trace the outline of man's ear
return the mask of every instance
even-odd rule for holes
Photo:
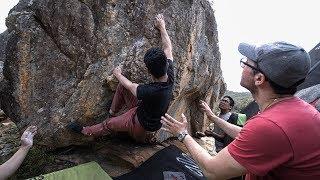
[[[254,75],[254,79],[255,85],[259,85],[263,84],[266,80],[266,79],[265,75],[261,73],[258,73]]]

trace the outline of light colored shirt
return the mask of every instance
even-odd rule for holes
[[[217,152],[224,148],[224,146],[223,142],[218,142],[220,141],[215,140],[215,143],[216,149],[215,149]],[[219,118],[220,118],[226,121],[229,119],[232,113],[230,112],[223,114],[219,114]],[[223,130],[219,127],[216,125],[214,125],[214,132],[221,135],[225,134]]]

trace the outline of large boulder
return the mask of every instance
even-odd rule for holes
[[[83,124],[88,125],[95,122],[107,112],[106,106],[108,100],[112,99],[117,83],[112,71],[117,65],[122,65],[125,76],[136,83],[143,83],[151,81],[143,62],[143,55],[148,48],[161,45],[160,33],[154,28],[154,18],[157,13],[163,13],[166,19],[168,32],[173,44],[173,50],[176,80],[174,88],[174,99],[167,112],[178,118],[183,111],[190,121],[190,132],[202,130],[207,120],[198,108],[198,100],[203,99],[213,106],[224,92],[225,88],[220,67],[220,57],[218,45],[217,30],[212,3],[206,0],[183,1],[177,0],[148,1],[142,0],[131,1],[111,0],[21,0],[10,12],[6,20],[7,27],[5,52],[4,77],[10,86],[2,94],[3,108],[6,113],[17,125],[21,129],[32,124],[37,125],[39,129],[37,143],[48,146],[57,147],[84,143],[90,139],[69,132],[64,126],[72,120],[76,120]],[[158,141],[168,136],[164,133],[159,133]]]
[[[320,112],[320,84],[318,84],[313,86],[300,90],[294,95],[296,96],[311,104]]]
[[[311,60],[311,68],[308,75],[305,80],[302,84],[298,86],[298,91],[314,86],[320,84],[320,47],[320,43],[316,45],[309,53]]]
[[[6,58],[6,47],[8,35],[8,31],[6,31],[1,34],[0,35],[0,43],[1,41],[0,50],[0,94],[2,94],[2,92],[6,89],[7,85],[7,83],[4,78],[3,73],[3,68],[4,62]],[[0,100],[0,108],[1,110],[1,106],[2,102],[0,98]]]
[[[298,91],[295,95],[301,98],[307,102],[310,103],[315,106],[318,111],[320,112],[320,62],[320,43],[319,43],[309,52],[311,60],[311,68],[308,75],[303,83],[298,87]]]

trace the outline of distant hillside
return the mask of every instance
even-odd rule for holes
[[[226,95],[228,95],[234,99],[235,103],[234,111],[238,112],[243,108],[247,106],[252,100],[253,102],[253,99],[250,92],[237,92],[229,91],[227,90],[225,94]]]

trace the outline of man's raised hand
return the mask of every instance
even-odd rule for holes
[[[33,138],[34,136],[37,132],[37,127],[35,126],[29,126],[24,132],[21,137],[21,146],[29,149],[30,148],[32,147],[33,143]]]
[[[116,76],[121,75],[122,71],[120,66],[116,67],[113,71],[113,74]]]
[[[174,118],[167,114],[166,115],[161,117],[161,122],[163,125],[163,129],[169,132],[170,132],[175,136],[176,136],[180,133],[185,132],[187,132],[187,120],[184,114],[183,113],[181,114],[182,122],[180,122],[174,119]]]
[[[160,30],[165,29],[165,23],[164,18],[162,14],[158,14],[155,18],[155,26]]]
[[[209,106],[205,101],[200,100],[200,109],[204,112],[205,112],[207,116],[211,116],[216,117]]]

